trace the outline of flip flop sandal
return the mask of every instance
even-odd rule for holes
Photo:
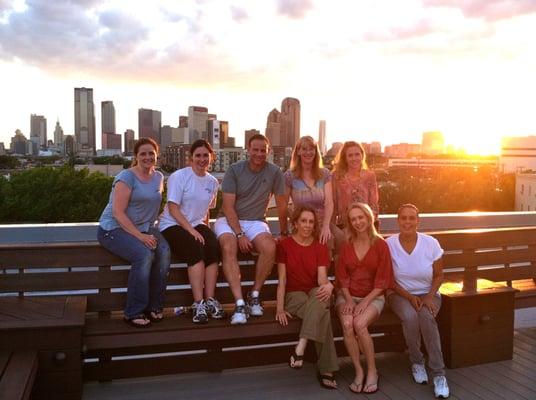
[[[295,351],[294,351],[292,355],[290,356],[289,363],[288,363],[290,368],[295,369],[300,369],[303,367],[303,360],[304,356],[302,355],[297,355]],[[296,365],[296,362],[298,362],[300,361],[302,362],[300,365]]]
[[[146,314],[146,318],[150,320],[152,322],[160,322],[164,319],[163,310],[159,309],[161,310],[155,310],[151,311]]]
[[[145,328],[150,326],[151,325],[151,321],[144,315],[139,315],[132,318],[123,317],[124,322],[128,324],[133,327],[140,328]],[[133,322],[137,320],[144,320],[148,322],[144,324],[136,322]]]
[[[376,393],[379,389],[379,384],[380,376],[378,376],[376,383],[372,383],[366,384],[363,388],[363,389],[362,393],[367,394],[371,394]],[[366,391],[366,389],[374,386],[376,386],[376,389],[372,391]]]
[[[358,393],[356,394],[362,393],[363,389],[363,382],[359,383],[358,383],[354,380],[349,386],[349,390],[354,393]]]
[[[319,382],[322,387],[331,390],[335,390],[339,388],[336,385],[337,383],[334,376],[322,374],[318,374],[318,378]],[[323,381],[328,381],[334,384],[334,385],[327,384]]]

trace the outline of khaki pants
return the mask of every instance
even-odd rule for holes
[[[318,369],[321,374],[325,373],[334,372],[339,369],[336,351],[333,338],[330,310],[328,304],[320,301],[316,298],[316,293],[318,288],[313,288],[308,294],[301,291],[288,292],[285,296],[285,310],[291,314],[302,319],[302,323],[299,337],[314,341],[318,357]]]

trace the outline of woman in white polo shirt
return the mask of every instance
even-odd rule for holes
[[[445,369],[441,347],[439,332],[435,318],[439,311],[441,304],[441,298],[438,291],[443,280],[442,263],[443,250],[437,240],[431,236],[417,232],[417,228],[419,220],[419,212],[416,206],[412,204],[403,204],[398,211],[398,222],[400,233],[392,236],[387,239],[393,263],[393,271],[395,279],[395,289],[388,297],[388,302],[391,308],[399,317],[402,321],[403,331],[412,365],[412,374],[416,383],[425,384],[428,380],[423,354],[421,350],[421,336],[428,355],[428,365],[433,377],[435,397],[444,398],[449,397],[449,390],[445,375]]]

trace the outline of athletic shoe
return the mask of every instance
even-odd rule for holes
[[[247,297],[247,303],[249,314],[252,316],[259,317],[263,315],[263,308],[260,296],[255,297],[251,296],[250,292]]]
[[[206,308],[206,304],[203,299],[201,301],[193,303],[191,309],[192,307],[192,315],[193,313],[192,321],[195,323],[203,324],[208,322],[208,317]]]
[[[446,378],[446,377],[442,375],[440,376],[435,376],[433,380],[434,384],[434,389],[435,397],[438,398],[448,398],[449,396],[449,389]]]
[[[219,301],[211,297],[206,301],[206,307],[207,313],[211,318],[216,319],[221,319],[225,317],[225,313]]]
[[[231,323],[232,325],[245,324],[247,321],[248,316],[245,304],[240,306],[236,305],[235,308],[234,312],[231,319]]]
[[[428,378],[426,370],[424,365],[422,364],[413,364],[412,367],[412,373],[414,381],[419,384],[427,384],[428,380]]]

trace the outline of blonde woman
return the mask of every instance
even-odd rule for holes
[[[349,241],[342,244],[336,269],[337,286],[339,290],[336,302],[336,307],[343,329],[345,346],[352,360],[355,370],[355,377],[349,388],[352,392],[369,394],[377,391],[379,375],[376,367],[373,341],[367,327],[378,318],[383,309],[385,303],[384,290],[393,287],[393,276],[390,253],[387,244],[378,234],[373,224],[374,218],[373,212],[367,204],[361,203],[351,204],[346,214],[346,223],[349,234]],[[360,349],[364,354],[367,366],[366,376],[360,361]]]
[[[333,202],[333,191],[330,172],[325,168],[323,168],[322,158],[317,144],[311,136],[304,136],[299,139],[294,148],[291,159],[290,168],[285,174],[286,196],[291,198],[294,206],[307,205],[313,208],[320,222],[320,232],[319,239],[320,243],[325,244],[332,238],[330,226],[334,207]]]

